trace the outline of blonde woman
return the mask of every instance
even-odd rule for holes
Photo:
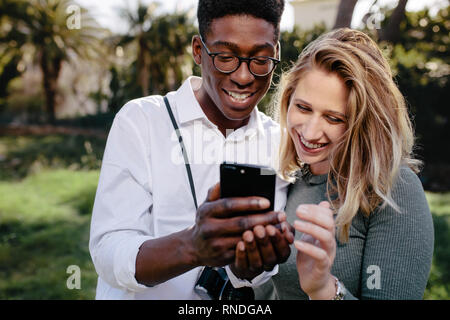
[[[340,29],[324,35],[308,46],[288,73],[283,76],[279,93],[280,121],[283,133],[280,149],[281,171],[285,178],[293,182],[290,189],[286,209],[287,219],[297,231],[293,250],[287,262],[279,266],[279,272],[265,287],[257,290],[257,298],[268,298],[267,290],[272,284],[273,294],[280,299],[422,299],[430,270],[433,248],[433,223],[422,186],[417,176],[419,161],[413,159],[414,136],[404,99],[393,81],[389,65],[374,41],[362,32],[348,29]]]

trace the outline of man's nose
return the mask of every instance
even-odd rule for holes
[[[250,72],[249,67],[249,63],[246,61],[242,61],[238,69],[231,73],[231,80],[240,86],[247,86],[251,84],[255,79],[255,76]]]

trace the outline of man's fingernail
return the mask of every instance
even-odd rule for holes
[[[263,239],[265,237],[265,233],[264,230],[266,230],[262,227],[263,228],[256,228],[255,231],[256,236],[260,239]]]
[[[284,212],[280,212],[278,215],[278,221],[281,222],[285,221],[286,219],[286,214]]]
[[[276,235],[276,231],[274,227],[273,229],[272,227],[270,228],[266,228],[267,231],[269,235],[270,236],[272,237]]]
[[[260,198],[259,203],[260,208],[266,208],[270,206],[270,201],[266,199],[261,199]]]
[[[244,237],[245,241],[249,243],[251,243],[254,239],[253,233],[251,231],[249,234]]]

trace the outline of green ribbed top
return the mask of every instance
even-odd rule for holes
[[[400,209],[401,214],[389,206],[379,209],[367,217],[361,213],[356,214],[351,226],[348,243],[337,243],[336,257],[331,272],[335,276],[344,284],[347,292],[344,299],[422,299],[431,267],[434,241],[434,234],[432,218],[422,185],[416,174],[410,168],[402,168],[393,189],[392,198]],[[279,265],[279,272],[270,281],[255,289],[256,299],[308,299],[307,295],[301,290],[296,265],[297,249],[292,244],[291,254],[286,263]],[[292,224],[297,218],[295,214],[296,208],[301,204],[317,204],[326,199],[327,175],[316,176],[310,175],[299,178],[290,188],[286,207],[287,221]],[[295,238],[299,239],[301,234],[296,232]]]

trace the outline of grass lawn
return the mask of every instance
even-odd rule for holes
[[[99,171],[75,171],[59,169],[39,173],[28,177],[20,182],[0,182],[0,299],[93,299],[95,295],[95,288],[97,277],[88,250],[90,215],[99,175]],[[66,283],[69,276],[66,269],[71,265],[77,265],[81,271],[81,289],[68,290]]]
[[[57,135],[41,137],[0,137],[0,299],[94,299],[97,278],[88,249],[90,217],[99,175],[99,167],[105,141]],[[435,248],[432,268],[424,299],[450,299],[450,193],[427,193],[426,194],[433,216],[435,232]],[[67,288],[67,280],[72,275],[67,273],[67,268],[72,265],[78,266],[81,271],[81,289],[71,289]]]

